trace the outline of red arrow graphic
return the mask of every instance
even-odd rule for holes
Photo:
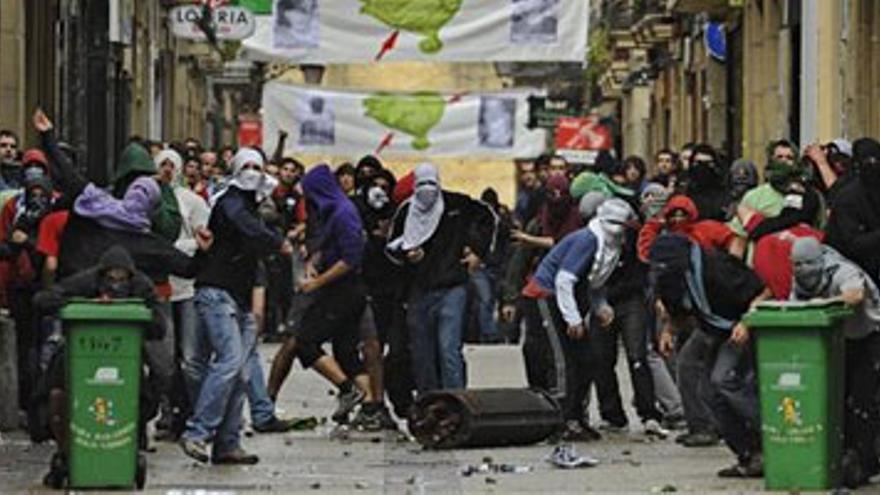
[[[375,61],[381,60],[385,55],[396,47],[396,43],[399,35],[399,30],[395,30],[384,42],[379,53],[375,56]]]
[[[374,155],[380,155],[383,150],[391,145],[393,140],[394,134],[393,132],[388,132],[384,137],[375,151]]]

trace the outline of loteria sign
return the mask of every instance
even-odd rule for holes
[[[256,29],[256,19],[252,12],[245,7],[235,6],[219,6],[213,9],[213,18],[217,39],[222,40],[243,40],[253,35]],[[203,6],[194,4],[175,7],[169,14],[172,32],[176,37],[203,42],[206,38],[205,32],[198,25],[202,16]]]

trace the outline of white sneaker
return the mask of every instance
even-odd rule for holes
[[[660,422],[654,419],[651,419],[644,422],[644,435],[656,437],[660,439],[664,439],[668,438],[671,433],[670,430],[666,429],[661,426]]]

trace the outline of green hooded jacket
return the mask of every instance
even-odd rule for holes
[[[587,193],[593,191],[601,192],[608,197],[618,196],[621,197],[631,197],[635,196],[635,191],[626,187],[617,184],[604,174],[597,173],[589,171],[585,171],[578,175],[572,182],[570,189],[570,193],[574,198],[578,200]]]
[[[146,149],[136,143],[132,143],[125,148],[121,155],[114,179],[114,196],[122,197],[130,184],[139,177],[157,174],[157,169],[153,160]],[[165,184],[160,184],[161,194],[161,202],[151,217],[152,231],[172,243],[178,239],[182,225],[182,218],[176,196],[172,186]]]

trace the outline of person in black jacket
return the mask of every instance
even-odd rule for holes
[[[250,148],[241,148],[232,160],[233,178],[224,193],[216,201],[207,225],[217,238],[207,254],[206,266],[197,274],[195,303],[199,318],[197,335],[188,336],[183,342],[183,367],[193,406],[193,412],[181,437],[181,446],[185,454],[201,462],[211,461],[215,464],[256,464],[259,458],[244,451],[240,445],[242,411],[248,378],[246,363],[256,348],[255,322],[251,310],[252,296],[259,260],[276,251],[288,257],[292,252],[292,244],[264,225],[257,211],[257,194],[269,183],[263,172],[264,160],[259,152]],[[207,443],[213,442],[213,454],[209,457]]]
[[[406,287],[403,270],[386,256],[384,250],[396,206],[391,197],[397,181],[391,172],[383,168],[373,169],[370,175],[361,179],[357,195],[353,200],[358,209],[366,235],[362,273],[367,288],[368,309],[362,320],[362,331],[364,363],[370,378],[371,400],[364,403],[352,423],[356,427],[369,431],[384,429],[396,429],[396,424],[391,420],[383,399],[387,387],[390,401],[399,417],[406,417],[412,402],[412,392],[414,388],[409,370],[410,362],[404,321],[405,309],[403,305]],[[372,163],[367,156],[359,165]],[[388,353],[383,362],[384,348],[388,344]]]
[[[855,262],[866,271],[875,283],[880,283],[880,142],[870,138],[862,138],[853,143],[853,157],[857,172],[857,178],[846,183],[836,195],[831,207],[831,215],[827,227],[828,243],[846,257]]]
[[[491,252],[496,236],[497,218],[488,206],[464,195],[442,190],[437,168],[429,163],[422,163],[415,170],[415,190],[412,198],[401,205],[396,214],[387,252],[400,263],[408,265],[411,279],[407,319],[409,329],[414,375],[417,391],[421,393],[431,390],[465,388],[466,382],[462,345],[463,321],[469,275],[477,270]]]
[[[58,282],[49,289],[39,292],[34,298],[34,307],[42,317],[55,317],[60,309],[72,298],[77,297],[109,302],[114,299],[133,298],[142,299],[153,312],[153,321],[146,327],[145,336],[148,340],[161,339],[166,332],[164,315],[158,310],[158,301],[154,293],[152,283],[146,275],[136,269],[132,259],[125,249],[119,246],[113,246],[102,254],[97,265]],[[45,346],[51,353],[47,358],[48,368],[45,373],[45,379],[49,394],[49,425],[59,448],[52,458],[50,472],[43,478],[46,486],[61,487],[67,475],[67,401],[65,372],[66,346],[61,338],[52,340],[54,346]],[[142,414],[140,428],[144,427],[151,414]]]
[[[680,383],[682,394],[711,392],[712,411],[724,441],[737,457],[737,463],[718,472],[719,477],[759,477],[763,475],[763,460],[761,448],[760,417],[753,350],[748,329],[742,321],[743,315],[757,303],[770,297],[770,292],[758,276],[738,259],[720,251],[704,251],[685,236],[667,233],[658,237],[650,252],[650,262],[661,313],[660,351],[667,355],[671,352],[674,332],[681,329],[683,321],[690,317],[697,319],[698,327],[678,353],[679,372],[693,374],[701,385]]]

